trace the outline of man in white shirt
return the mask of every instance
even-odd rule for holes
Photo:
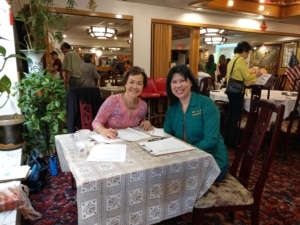
[[[204,71],[204,66],[202,64],[198,64],[198,87],[200,84],[200,82],[202,78],[207,77],[211,77],[209,74],[204,72],[205,70]]]

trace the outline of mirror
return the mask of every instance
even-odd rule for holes
[[[222,45],[209,45],[203,42],[203,36],[200,36],[199,63],[205,65],[209,54],[213,53],[215,56],[215,62],[218,63],[219,55],[224,54],[227,58],[231,58],[233,55],[233,50],[237,43],[244,40],[248,41],[254,47],[249,64],[251,66],[257,66],[266,68],[271,73],[276,75],[279,70],[286,69],[279,64],[282,50],[281,45],[286,42],[299,41],[299,37],[287,36],[276,34],[266,34],[251,32],[232,30],[225,30],[222,35],[226,38],[226,43]],[[182,25],[172,25],[172,48],[171,59],[172,63],[181,64],[188,64],[189,59],[190,35],[191,27]]]
[[[82,56],[86,53],[94,53],[97,57],[97,65],[104,66],[116,59],[122,61],[126,61],[128,60],[132,62],[132,25],[133,17],[126,15],[118,15],[106,13],[95,12],[80,10],[69,10],[62,8],[49,8],[50,11],[61,13],[67,18],[67,25],[64,31],[64,41],[72,45],[74,49]],[[112,29],[116,31],[115,35],[109,38],[97,38],[90,35],[88,31],[92,27],[102,27]],[[60,48],[60,46],[56,46],[53,48]]]

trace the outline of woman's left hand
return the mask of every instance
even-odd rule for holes
[[[144,131],[149,131],[153,129],[152,125],[151,125],[150,121],[145,120],[141,122],[140,127],[142,127]]]

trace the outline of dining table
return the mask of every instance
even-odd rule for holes
[[[62,172],[71,172],[74,178],[77,190],[78,224],[81,225],[91,224],[104,225],[123,225],[154,224],[192,211],[196,199],[200,197],[208,190],[219,174],[220,170],[212,155],[206,152],[196,148],[191,150],[174,153],[155,156],[146,151],[139,145],[138,141],[125,141],[122,143],[126,145],[126,153],[124,161],[88,161],[86,157],[78,153],[74,138],[74,134],[63,134],[55,136],[55,142],[58,156]]]
[[[100,90],[102,99],[106,99],[107,97],[111,95],[125,92],[125,90],[124,86],[107,86],[103,87],[100,87]]]
[[[283,104],[285,107],[284,115],[284,119],[288,118],[291,112],[293,111],[294,107],[297,97],[297,92],[284,91],[278,90],[270,90],[270,93],[269,100],[273,101],[277,104]],[[210,91],[210,98],[214,101],[219,100],[223,101],[228,102],[228,98],[225,92],[225,88],[220,90],[214,90]],[[244,104],[243,108],[248,112],[250,111],[250,104],[251,92],[248,90],[245,94],[244,100]],[[261,99],[268,99],[268,90],[262,90],[261,95]]]

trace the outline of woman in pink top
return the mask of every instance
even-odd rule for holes
[[[152,126],[149,121],[145,120],[147,111],[147,103],[138,97],[142,92],[143,88],[147,86],[147,76],[144,71],[140,67],[134,66],[125,72],[123,80],[125,91],[124,93],[112,95],[107,98],[102,105],[99,110],[92,124],[94,131],[98,133],[107,138],[111,138],[112,139],[117,138],[117,131],[114,129],[117,129],[140,126],[146,131],[152,130]]]

